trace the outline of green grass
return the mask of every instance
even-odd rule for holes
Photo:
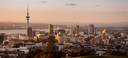
[[[128,58],[128,57],[124,56],[114,56],[110,55],[108,56],[86,56],[74,57],[61,57],[64,58]]]

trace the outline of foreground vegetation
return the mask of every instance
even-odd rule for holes
[[[49,42],[46,50],[34,49],[36,50],[30,51],[30,52],[26,54],[25,58],[58,58],[66,56],[64,55],[66,54],[60,51],[57,51],[55,45],[54,47],[55,40],[54,42],[55,37],[54,36],[50,36],[48,42]]]
[[[68,55],[65,53],[57,50],[57,47],[54,46],[55,42],[55,37],[53,36],[49,36],[47,48],[44,50],[37,49],[33,50],[26,54],[25,58],[128,58],[126,55],[127,55],[127,52],[126,51],[122,53],[122,52],[119,51],[120,47],[121,46],[117,46],[116,50],[117,48],[117,50],[112,51],[108,51],[102,55],[110,55],[108,56],[94,56],[95,54],[94,53],[96,52],[90,49],[83,49],[85,48],[81,45],[77,48],[75,48],[75,47],[68,51],[69,54]],[[66,56],[71,56],[69,57],[64,57]]]
[[[60,57],[63,58],[128,58],[128,57],[124,56],[117,56],[109,55],[107,56],[86,56],[74,57]]]

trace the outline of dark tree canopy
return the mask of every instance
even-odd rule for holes
[[[59,58],[65,56],[65,53],[61,52],[56,50],[55,45],[55,36],[49,36],[48,41],[48,43],[46,51],[44,51],[37,49],[32,51],[27,54],[25,58]]]
[[[47,49],[46,51],[48,52],[52,52],[56,51],[55,48],[55,44],[54,46],[55,42],[55,36],[49,36],[49,39]]]

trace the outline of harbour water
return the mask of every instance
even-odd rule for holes
[[[11,34],[20,34],[18,33],[26,34],[27,30],[25,29],[15,29],[13,30],[0,30],[0,33]],[[48,29],[34,29],[32,30],[40,31],[44,31],[48,32]]]
[[[0,33],[11,34],[18,34],[23,33],[21,34],[26,34],[27,30],[25,29],[15,29],[11,30],[0,30]],[[48,32],[48,29],[32,29],[38,31],[43,31]],[[65,29],[65,31],[71,30],[69,29]],[[56,30],[55,28],[54,30]]]

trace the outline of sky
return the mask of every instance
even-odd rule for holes
[[[70,22],[87,23],[114,23],[122,24],[122,22],[128,22],[128,0],[0,0],[0,22],[26,22],[27,8],[27,1],[29,5],[30,23],[57,23],[61,24],[61,22]]]

